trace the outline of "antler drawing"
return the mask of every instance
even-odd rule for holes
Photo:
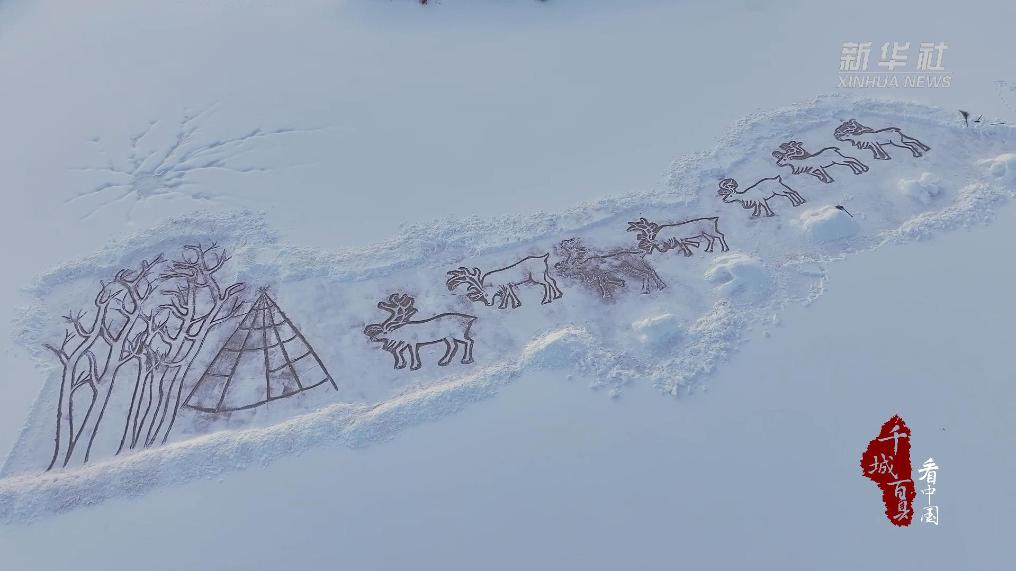
[[[460,267],[456,270],[447,271],[448,278],[446,285],[449,291],[453,291],[461,285],[467,285],[467,297],[472,301],[485,301],[485,297],[483,292],[482,273],[480,269],[476,267],[470,268]]]
[[[390,316],[381,323],[382,331],[389,332],[409,322],[412,316],[416,314],[418,310],[414,306],[414,298],[406,294],[391,294],[387,302],[382,301],[377,304],[378,308],[390,313]]]
[[[801,158],[806,157],[810,154],[803,149],[803,143],[799,141],[789,141],[778,145],[783,152],[774,151],[773,156],[781,155],[787,158]]]

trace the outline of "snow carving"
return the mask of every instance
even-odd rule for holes
[[[97,435],[109,420],[106,414],[116,383],[133,382],[133,392],[115,454],[138,447],[148,447],[167,440],[178,411],[183,380],[211,330],[238,315],[243,305],[239,298],[243,282],[221,287],[215,275],[230,258],[214,244],[209,247],[187,244],[178,260],[167,262],[161,254],[151,261],[143,260],[138,268],[118,270],[110,283],[102,282],[93,302],[94,308],[64,316],[68,325],[60,345],[44,345],[61,363],[61,379],[57,403],[54,444],[47,470],[75,462],[86,463],[91,458]]]
[[[617,248],[605,251],[591,251],[583,245],[579,238],[572,238],[561,241],[555,248],[555,254],[563,260],[554,264],[555,270],[562,276],[574,279],[596,289],[603,301],[612,301],[615,289],[626,287],[625,277],[642,280],[642,294],[651,293],[653,289],[662,290],[667,286],[646,259],[647,254],[646,250]]]
[[[917,139],[902,133],[899,128],[891,127],[875,130],[861,124],[854,119],[850,119],[839,126],[834,130],[834,138],[840,141],[849,142],[859,149],[867,149],[872,151],[873,158],[877,160],[890,160],[892,156],[885,150],[885,146],[893,146],[909,150],[915,158],[923,156],[930,148]]]
[[[460,313],[444,313],[422,320],[411,320],[418,310],[414,307],[415,299],[407,294],[391,294],[387,301],[378,302],[377,307],[390,314],[382,323],[366,325],[364,333],[371,341],[381,343],[383,349],[391,353],[395,360],[394,369],[403,369],[406,365],[405,353],[408,348],[410,359],[410,370],[419,370],[423,364],[419,353],[421,347],[444,342],[446,351],[437,364],[444,367],[449,364],[455,355],[460,344],[464,347],[461,364],[470,364],[474,362],[473,355],[474,340],[470,335],[470,329],[478,317]]]
[[[206,413],[218,413],[251,409],[270,402],[290,397],[328,383],[333,389],[338,390],[336,383],[317,354],[303,335],[269,295],[266,288],[261,288],[257,299],[231,335],[220,348],[185,400],[183,406]]]
[[[705,252],[712,252],[718,241],[723,252],[730,250],[724,236],[718,226],[718,217],[710,217],[693,219],[677,223],[663,224],[658,224],[641,217],[638,221],[629,221],[627,231],[637,232],[638,248],[649,254],[655,251],[662,253],[675,249],[680,250],[686,257],[693,255],[690,246],[699,247],[702,239],[707,242]]]
[[[792,174],[809,174],[817,178],[824,183],[830,183],[835,181],[826,169],[836,165],[849,167],[854,174],[858,175],[868,171],[870,168],[857,159],[840,153],[838,147],[827,147],[820,150],[816,153],[810,153],[803,149],[801,141],[789,141],[779,145],[781,150],[771,152],[777,165],[783,167],[790,167]]]
[[[493,306],[496,300],[500,297],[499,309],[506,309],[509,305],[513,309],[522,306],[516,290],[518,286],[525,284],[537,284],[542,286],[544,291],[541,303],[547,304],[563,295],[551,273],[548,264],[549,252],[540,256],[529,256],[509,266],[484,273],[478,268],[460,267],[456,270],[448,271],[446,285],[450,292],[461,286],[466,286],[466,296],[473,302],[481,301],[488,306]]]
[[[776,196],[781,196],[789,200],[794,208],[807,202],[802,196],[783,182],[781,176],[761,179],[746,189],[739,191],[737,180],[730,178],[722,179],[719,183],[718,194],[724,203],[738,203],[745,209],[753,208],[752,217],[758,217],[763,211],[767,217],[775,215],[767,202]]]
[[[104,178],[101,183],[66,200],[67,205],[87,200],[91,206],[81,219],[87,219],[103,209],[128,200],[132,201],[127,214],[129,219],[138,205],[151,199],[169,196],[180,196],[203,201],[226,197],[201,187],[199,175],[214,172],[245,174],[271,171],[271,168],[256,166],[236,166],[236,159],[252,150],[257,142],[306,131],[292,128],[272,129],[256,128],[234,137],[200,140],[201,124],[212,107],[199,112],[187,113],[177,122],[167,122],[173,129],[171,139],[164,142],[157,140],[156,133],[163,122],[153,120],[143,129],[130,136],[127,156],[115,161],[99,137],[89,140],[102,159],[102,163],[70,169],[100,175]]]

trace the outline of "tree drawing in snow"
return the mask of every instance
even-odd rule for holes
[[[909,150],[915,158],[923,156],[925,152],[930,151],[929,147],[917,139],[904,134],[899,128],[891,127],[875,130],[861,124],[853,118],[839,125],[834,131],[834,138],[840,141],[849,142],[859,149],[867,149],[872,151],[873,158],[877,160],[888,160],[892,158],[884,147],[893,146]]]
[[[142,317],[143,304],[156,293],[157,283],[152,274],[164,262],[161,255],[151,262],[145,259],[137,270],[121,269],[110,284],[102,283],[93,303],[94,311],[81,311],[63,317],[69,325],[59,346],[45,345],[59,360],[62,370],[53,449],[47,471],[57,465],[66,466],[75,455],[81,436],[88,438],[83,452],[78,452],[82,462],[87,462],[96,433],[100,425],[115,381],[122,369],[132,362],[139,378],[157,366],[159,360],[150,347],[151,329]],[[78,396],[83,391],[86,397]],[[87,408],[80,410],[86,402]]]
[[[185,400],[183,406],[207,413],[216,413],[251,409],[279,399],[284,399],[328,383],[333,389],[338,390],[336,383],[308,341],[269,295],[266,288],[262,288],[257,299],[229,337],[220,348]]]
[[[817,178],[824,183],[830,183],[834,181],[827,169],[833,166],[846,166],[856,175],[862,174],[870,168],[857,159],[842,154],[837,147],[826,147],[815,153],[810,153],[803,149],[802,143],[798,141],[790,141],[779,144],[780,150],[771,152],[777,165],[783,167],[790,167],[792,174],[809,174]]]
[[[795,207],[802,205],[806,202],[802,196],[783,182],[781,176],[776,176],[761,179],[744,190],[738,190],[738,184],[736,180],[731,178],[724,178],[719,183],[718,194],[724,203],[738,203],[745,209],[753,209],[751,217],[757,217],[764,212],[767,217],[775,215],[769,204],[769,200],[777,196],[783,197],[790,201],[791,205]]]
[[[653,289],[660,290],[668,287],[646,259],[647,254],[646,250],[617,248],[605,251],[591,250],[584,246],[579,238],[571,238],[561,241],[555,248],[555,254],[563,260],[554,263],[554,269],[563,277],[574,279],[597,291],[603,301],[613,301],[615,289],[626,288],[626,277],[641,281],[641,291],[645,294],[651,293]]]
[[[157,307],[165,313],[157,313],[153,323],[155,333],[164,345],[166,358],[158,370],[157,381],[154,376],[141,385],[136,402],[132,397],[130,437],[121,441],[121,448],[129,442],[129,447],[148,446],[166,442],[177,418],[184,386],[195,359],[201,351],[211,330],[242,314],[244,303],[239,296],[246,286],[241,281],[224,287],[220,284],[218,274],[230,257],[214,243],[206,247],[200,244],[186,245],[180,258],[170,263],[161,276],[168,287],[161,292],[168,297],[168,302]]]
[[[474,341],[470,334],[470,329],[478,317],[461,313],[444,313],[422,320],[411,320],[418,310],[414,307],[415,299],[407,294],[391,294],[388,299],[378,303],[376,307],[390,314],[382,323],[368,324],[363,333],[373,342],[381,343],[383,349],[394,357],[394,369],[403,369],[406,365],[405,353],[407,349],[410,357],[410,370],[419,370],[422,366],[420,351],[421,347],[440,343],[444,343],[445,352],[438,362],[440,366],[447,366],[455,356],[459,345],[463,346],[462,364],[474,363],[473,354]]]
[[[67,326],[60,346],[47,344],[46,348],[57,356],[62,368],[57,403],[54,444],[47,470],[74,462],[86,463],[93,454],[97,434],[105,430],[114,430],[120,444],[108,454],[118,454],[124,450],[165,442],[176,418],[182,384],[208,333],[218,325],[238,315],[242,306],[239,296],[244,287],[241,282],[222,288],[215,275],[230,258],[215,246],[186,245],[178,259],[167,262],[161,254],[151,261],[143,260],[137,269],[120,269],[109,283],[101,283],[92,308],[64,316]],[[122,429],[108,429],[107,408],[116,388],[125,385],[131,387],[130,405],[121,421]]]
[[[718,217],[698,218],[676,223],[660,224],[650,221],[643,216],[639,220],[629,222],[627,231],[636,232],[638,248],[648,254],[655,252],[663,253],[676,249],[686,256],[692,256],[691,246],[698,248],[703,240],[706,242],[705,252],[714,252],[714,247],[718,242],[722,251],[728,251],[729,247],[725,239],[725,235],[719,230]]]
[[[106,180],[65,200],[69,204],[86,203],[90,205],[81,219],[87,219],[102,210],[122,202],[132,201],[126,215],[129,219],[138,205],[151,199],[178,196],[204,201],[224,199],[225,195],[215,193],[202,186],[200,176],[211,171],[228,172],[242,174],[271,171],[268,167],[235,165],[236,159],[252,150],[257,142],[305,131],[291,128],[275,129],[256,128],[235,137],[200,139],[201,123],[208,113],[208,109],[195,113],[187,113],[176,123],[170,141],[156,141],[155,133],[161,128],[161,121],[152,121],[143,129],[130,136],[126,158],[115,160],[99,137],[90,141],[105,162],[99,165],[71,168],[80,171],[101,174]]]
[[[563,296],[555,280],[551,275],[548,263],[549,253],[538,256],[528,256],[509,266],[485,273],[475,267],[471,268],[463,267],[447,272],[448,278],[445,284],[450,292],[461,286],[466,286],[466,296],[473,302],[481,301],[488,306],[493,306],[496,300],[500,297],[499,309],[516,308],[522,306],[517,291],[518,286],[526,284],[543,286],[543,297],[541,303],[547,304]]]

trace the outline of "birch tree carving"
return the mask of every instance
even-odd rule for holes
[[[215,243],[208,247],[185,245],[178,259],[167,262],[162,254],[151,260],[143,260],[137,268],[119,270],[110,282],[101,282],[91,309],[68,313],[64,318],[67,324],[61,343],[44,345],[59,361],[61,374],[55,419],[54,445],[46,471],[73,463],[87,463],[92,456],[97,434],[107,417],[108,407],[117,383],[133,381],[133,391],[116,454],[132,449],[165,443],[176,419],[185,378],[210,332],[217,326],[239,315],[244,304],[240,299],[243,282],[221,287],[216,275],[230,258]]]
[[[153,271],[164,262],[161,255],[151,262],[143,260],[138,270],[121,269],[110,283],[102,283],[93,303],[95,308],[90,314],[85,311],[63,317],[68,324],[61,346],[45,345],[58,358],[62,368],[57,411],[53,453],[47,471],[57,465],[66,466],[74,455],[83,434],[88,434],[88,443],[83,454],[82,462],[87,462],[96,433],[104,415],[118,374],[125,365],[140,358],[147,351],[149,339],[147,327],[138,327],[146,301],[156,290],[157,279],[152,278]],[[75,406],[83,400],[88,404],[82,416]],[[94,409],[102,393],[102,404],[98,412]],[[85,397],[80,396],[81,391],[85,391]]]
[[[241,314],[244,304],[239,297],[246,285],[238,282],[225,287],[221,286],[216,275],[230,258],[214,244],[206,248],[199,245],[185,245],[183,254],[159,277],[173,284],[173,288],[162,291],[170,300],[159,307],[169,313],[156,330],[159,340],[167,345],[166,359],[160,368],[157,383],[148,386],[148,402],[140,423],[143,428],[132,440],[131,448],[137,446],[143,436],[144,447],[166,442],[174,424],[181,404],[183,383],[195,359],[200,352],[210,332],[216,327]]]

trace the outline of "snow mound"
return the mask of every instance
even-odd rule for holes
[[[978,163],[987,173],[991,177],[1007,184],[1016,184],[1016,153],[1003,153],[993,158],[981,160]]]
[[[805,211],[799,217],[799,223],[805,236],[815,243],[824,243],[840,241],[854,236],[859,232],[860,228],[851,215],[839,208],[832,206],[825,206]]]
[[[940,196],[943,190],[941,177],[929,172],[925,172],[916,178],[901,178],[897,185],[900,192],[906,196],[925,205],[929,204]]]
[[[638,342],[650,349],[659,349],[679,343],[683,334],[683,329],[680,318],[670,313],[658,315],[637,320],[630,325]]]
[[[710,267],[703,276],[706,280],[716,285],[715,289],[722,297],[751,301],[759,299],[771,290],[772,278],[768,270],[760,259],[740,253],[729,253],[715,258]]]
[[[525,349],[524,356],[527,362],[539,367],[547,368],[564,369],[576,367],[582,370],[588,370],[596,367],[598,359],[604,356],[602,352],[596,349],[596,342],[594,338],[589,332],[577,327],[571,326],[544,335],[532,343]]]

